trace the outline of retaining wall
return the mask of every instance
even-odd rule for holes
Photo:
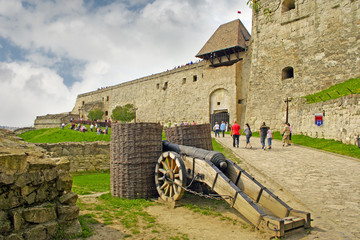
[[[51,152],[53,157],[60,157],[65,159],[70,162],[70,172],[94,171],[105,170],[109,170],[110,158],[110,142],[100,141],[96,142],[80,142],[50,143],[38,143],[37,145],[45,149],[49,152]]]

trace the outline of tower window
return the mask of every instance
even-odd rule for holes
[[[294,78],[294,69],[291,67],[287,67],[283,69],[282,72],[282,80],[288,79],[290,78]]]
[[[160,88],[160,84],[158,83],[156,86],[157,90],[158,89]]]
[[[197,75],[194,75],[193,78],[193,82],[196,82],[197,80]]]
[[[284,0],[284,2],[282,4],[282,11],[283,13],[289,11],[293,9],[295,9],[295,0]]]
[[[182,84],[185,84],[186,82],[186,78],[183,78],[182,80]]]
[[[108,111],[105,111],[105,116],[108,116]]]
[[[222,103],[218,102],[217,101],[217,105],[220,105]]]
[[[163,88],[163,90],[166,90],[168,86],[168,82],[165,82]]]
[[[109,101],[109,96],[107,96],[107,101]]]
[[[82,101],[82,105],[86,104],[85,103],[85,101]]]

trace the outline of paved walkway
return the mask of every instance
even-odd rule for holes
[[[260,139],[255,137],[251,138],[253,149],[245,149],[245,136],[240,136],[240,148],[233,148],[231,136],[225,134],[225,137],[215,138],[219,143],[233,150],[234,153],[242,159],[243,163],[240,164],[262,183],[280,197],[289,195],[294,197],[299,201],[289,203],[285,197],[284,201],[294,208],[311,212],[311,217],[315,220],[311,223],[314,228],[308,239],[360,239],[360,160],[298,146],[283,147],[280,141],[274,140],[272,149],[265,151],[261,149]]]

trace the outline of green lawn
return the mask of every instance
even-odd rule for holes
[[[108,173],[96,173],[91,174],[83,173],[75,173],[73,177],[73,186],[72,191],[80,195],[84,195],[91,194],[97,192],[105,192],[110,191],[110,174]]]
[[[339,141],[331,140],[320,138],[314,138],[302,135],[293,135],[292,138],[292,143],[304,146],[321,150],[339,154],[357,158],[360,158],[360,149],[358,146],[352,145],[346,145]],[[282,140],[282,135],[278,132],[274,132],[273,135],[274,135],[274,139]],[[259,137],[259,133],[257,132],[253,132],[253,136],[258,137]]]
[[[340,97],[352,94],[359,94],[360,92],[360,77],[356,78],[354,78],[344,82],[337,84],[334,85],[327,89],[317,93],[305,96],[305,100],[306,99],[308,103],[313,103],[325,101],[332,99],[340,98]]]
[[[87,141],[85,142],[102,141],[110,141],[111,135],[111,128],[109,128],[109,134],[105,135],[103,134],[99,135],[95,132],[85,132],[85,133],[68,129],[68,125],[63,131],[61,128],[53,128],[39,129],[26,132],[19,135],[23,139],[28,142],[37,143],[48,143],[71,142],[80,142]],[[90,130],[90,126],[86,126],[89,130]]]

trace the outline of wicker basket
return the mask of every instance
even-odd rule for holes
[[[178,126],[165,129],[166,138],[169,142],[173,143],[187,146],[191,146],[208,150],[213,150],[211,134],[211,129],[210,124],[202,124],[198,125],[194,125]]]
[[[156,195],[156,189],[154,181],[154,171],[157,160],[161,154],[162,150],[162,126],[155,123],[131,123],[121,124],[112,124],[112,129],[110,149],[110,162],[111,190],[112,196],[122,197],[131,199],[138,198],[150,198]]]

